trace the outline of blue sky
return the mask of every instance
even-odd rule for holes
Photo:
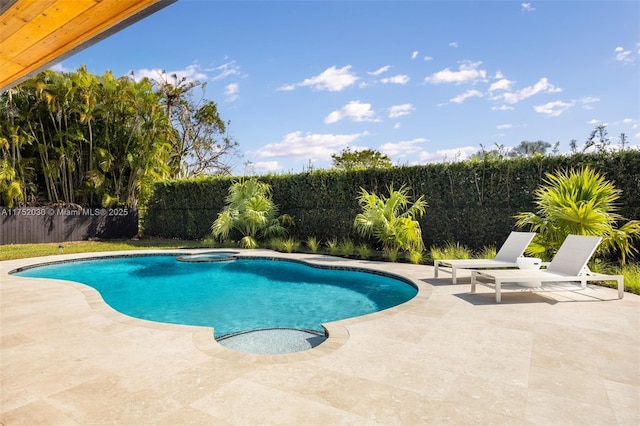
[[[231,121],[230,132],[243,153],[234,173],[298,172],[310,168],[329,168],[332,156],[348,146],[353,150],[371,148],[388,155],[394,164],[409,165],[467,159],[482,148],[493,149],[497,143],[512,148],[524,140],[560,143],[560,153],[569,152],[572,138],[583,144],[597,124],[605,124],[614,146],[623,132],[633,146],[640,145],[640,28],[640,2],[590,1],[441,1],[324,1],[179,1],[67,59],[53,69],[73,70],[83,64],[96,75],[111,70],[114,74],[157,77],[161,70],[207,83],[206,97],[217,102],[222,119]]]

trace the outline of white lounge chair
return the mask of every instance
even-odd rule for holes
[[[603,238],[596,236],[589,236],[569,235],[565,240],[547,268],[542,270],[534,270],[530,269],[524,270],[472,270],[471,275],[471,293],[475,293],[477,284],[495,286],[495,299],[497,303],[501,303],[501,287],[503,283],[531,283],[543,285],[550,282],[580,282],[581,288],[585,290],[587,281],[618,281],[618,298],[622,299],[624,294],[624,279],[622,275],[609,275],[592,273],[585,267]]]
[[[517,258],[523,255],[524,251],[535,236],[535,232],[520,232],[512,231],[493,259],[461,259],[439,260],[434,260],[434,278],[438,278],[438,272],[443,266],[451,269],[453,285],[457,283],[457,277],[456,275],[457,269],[472,269],[495,268],[517,268],[518,266],[516,262]]]

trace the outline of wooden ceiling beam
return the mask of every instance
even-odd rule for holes
[[[174,2],[175,0],[20,0],[11,1],[0,0],[0,75],[0,92],[8,89],[38,72],[137,21]]]

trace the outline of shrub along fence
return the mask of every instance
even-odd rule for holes
[[[477,250],[487,246],[499,246],[514,227],[514,214],[524,211],[534,211],[534,192],[543,182],[545,174],[572,167],[590,166],[605,175],[622,193],[619,213],[627,218],[640,219],[640,150],[627,150],[622,152],[595,154],[579,154],[568,156],[542,156],[504,160],[495,159],[395,168],[384,170],[374,169],[350,172],[320,171],[290,175],[262,176],[258,179],[271,184],[273,199],[282,214],[290,214],[296,222],[290,230],[290,235],[301,242],[312,235],[322,241],[332,238],[350,238],[357,242],[362,241],[353,228],[353,219],[361,211],[356,199],[360,188],[386,196],[388,185],[397,189],[404,184],[410,185],[413,200],[423,194],[428,204],[425,215],[419,219],[426,247],[455,241]],[[190,239],[202,239],[210,235],[210,226],[224,206],[228,188],[233,178],[203,178],[157,183],[147,208],[143,224],[144,235]]]

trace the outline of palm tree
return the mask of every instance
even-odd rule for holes
[[[389,196],[379,196],[362,188],[358,200],[363,211],[357,215],[354,221],[354,226],[359,234],[365,237],[373,236],[382,244],[385,255],[393,261],[400,250],[421,253],[424,249],[420,225],[415,218],[420,217],[425,211],[427,204],[422,195],[409,207],[410,201],[408,194],[410,187],[402,185],[399,190],[394,190],[392,186],[388,188]]]
[[[212,225],[212,233],[214,238],[228,239],[234,230],[239,232],[242,236],[240,246],[247,248],[257,248],[259,238],[285,235],[286,230],[281,223],[285,216],[278,217],[278,210],[271,198],[271,188],[269,184],[252,179],[248,179],[235,182],[230,186],[228,195],[225,200],[227,204]]]
[[[557,171],[555,175],[548,173],[543,186],[537,189],[535,193],[537,212],[522,212],[515,216],[517,226],[522,227],[528,226],[530,230],[539,232],[527,251],[547,259],[551,258],[569,234],[582,235],[595,235],[604,237],[599,251],[606,253],[620,251],[622,265],[626,263],[626,256],[637,251],[631,242],[640,235],[640,221],[634,220],[628,222],[619,228],[616,228],[617,222],[624,219],[617,212],[616,202],[620,197],[621,191],[599,173],[587,167],[578,170]]]

